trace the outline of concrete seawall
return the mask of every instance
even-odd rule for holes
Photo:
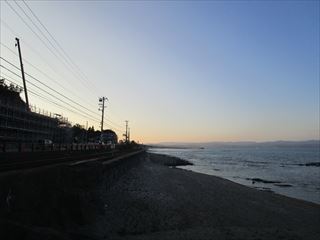
[[[129,169],[138,164],[143,153],[106,164],[99,161],[89,162],[77,165],[66,165],[21,171],[4,173],[0,175],[0,219],[1,223],[0,232],[1,239],[63,239],[64,234],[60,234],[60,232],[67,232],[72,235],[77,233],[79,227],[94,222],[98,216],[103,216],[105,205],[101,197],[106,188],[110,187]]]

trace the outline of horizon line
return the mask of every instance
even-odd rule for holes
[[[195,142],[189,141],[191,142],[177,141],[172,141],[164,142],[166,141],[154,143],[144,143],[147,144],[199,144],[218,143],[280,143],[278,142],[286,143],[284,142],[291,143],[295,143],[314,142],[320,142],[320,138],[318,139],[300,140],[278,140],[260,141],[253,141],[249,140],[237,141],[211,141]]]

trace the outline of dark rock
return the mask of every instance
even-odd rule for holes
[[[282,182],[278,181],[272,181],[259,178],[246,178],[246,180],[251,180],[253,185],[256,181],[257,182],[268,184],[278,184]]]
[[[292,187],[292,185],[290,184],[278,183],[280,184],[277,183],[273,185],[276,185],[274,186],[283,187]]]

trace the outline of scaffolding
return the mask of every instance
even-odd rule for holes
[[[13,89],[8,89],[8,87],[0,84],[0,141],[6,141],[32,143],[36,143],[39,141],[46,139],[50,140],[56,143],[67,143],[71,141],[71,125],[67,119],[59,115],[48,112],[34,106],[27,108],[25,104],[21,99],[19,95],[20,92]]]

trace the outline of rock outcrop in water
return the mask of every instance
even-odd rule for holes
[[[320,167],[320,162],[309,162],[311,163],[301,164],[298,165],[302,166],[311,166]]]

